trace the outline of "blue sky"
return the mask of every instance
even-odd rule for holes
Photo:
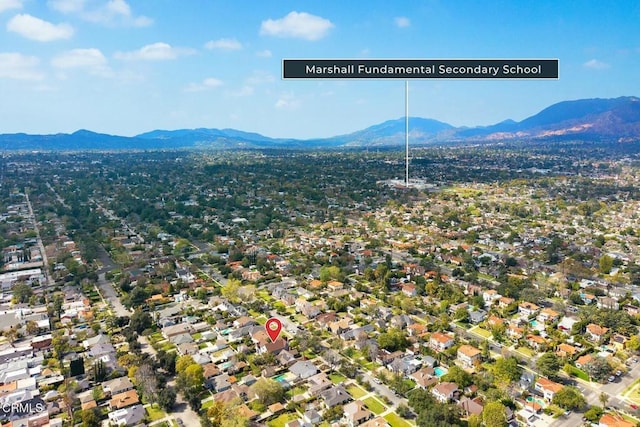
[[[521,120],[554,103],[565,100],[600,97],[637,96],[640,71],[640,1],[423,1],[413,0],[321,1],[113,0],[0,0],[0,133],[46,133],[71,132],[82,128],[111,134],[132,135],[155,129],[206,128],[234,128],[275,137],[315,138],[343,134],[404,115],[404,83],[400,81],[281,81],[282,58],[556,58],[560,60],[560,78],[556,81],[419,80],[410,82],[410,115],[440,120],[458,126],[488,125],[507,119]]]

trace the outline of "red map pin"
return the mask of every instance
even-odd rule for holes
[[[276,318],[271,318],[266,321],[265,328],[267,333],[272,341],[275,342],[279,336],[281,332],[282,328],[282,324],[280,320]]]

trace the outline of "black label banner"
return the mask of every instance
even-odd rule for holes
[[[282,79],[399,79],[403,80],[422,79],[559,79],[559,61],[555,59],[372,59],[283,59],[282,72]]]

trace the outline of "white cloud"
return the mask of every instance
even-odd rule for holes
[[[232,92],[231,95],[237,97],[241,97],[253,95],[255,91],[253,87],[248,85],[245,85],[239,90],[235,92]]]
[[[144,27],[152,25],[153,21],[151,18],[144,16],[135,16],[129,4],[124,0],[109,0],[98,8],[88,9],[86,0],[48,0],[49,7],[59,12],[69,14],[77,14],[83,19],[90,22],[97,23],[110,26],[115,25],[121,25],[139,27]]]
[[[47,42],[62,39],[70,39],[74,33],[73,28],[68,24],[64,23],[58,24],[54,24],[35,17],[28,14],[18,14],[11,19],[7,24],[7,30],[13,32],[17,33],[26,38],[43,42]]]
[[[610,65],[604,62],[600,61],[596,59],[591,59],[583,64],[584,68],[594,69],[598,69],[598,70],[611,68],[610,67]]]
[[[0,0],[0,12],[2,12],[6,10],[17,9],[21,9],[22,7],[22,0]]]
[[[51,62],[52,66],[59,69],[84,69],[92,74],[107,77],[112,74],[107,64],[107,60],[100,50],[95,48],[90,48],[88,49],[74,49],[63,53],[53,58]]]
[[[323,38],[334,25],[329,20],[303,12],[292,11],[284,17],[279,19],[269,19],[261,23],[260,35],[265,35],[288,38],[298,38],[313,41]]]
[[[216,49],[221,50],[238,50],[242,49],[242,44],[236,39],[223,38],[216,40],[211,40],[205,44],[205,48],[212,50]]]
[[[24,55],[19,53],[0,53],[0,78],[7,78],[21,80],[41,80],[44,78],[44,74],[38,70],[39,60],[37,57]]]
[[[278,109],[295,109],[299,107],[300,103],[292,93],[283,93],[279,98],[274,105]]]
[[[245,80],[248,85],[257,85],[269,83],[275,81],[275,77],[269,73],[264,71],[256,70]]]
[[[48,0],[48,6],[52,9],[65,14],[71,13],[75,13],[79,12],[83,10],[85,5],[85,0]]]
[[[223,82],[216,78],[210,77],[205,79],[200,83],[192,83],[188,85],[184,90],[188,92],[192,92],[203,91],[213,89],[223,85]]]
[[[272,57],[272,53],[270,50],[266,49],[261,51],[256,52],[256,56],[265,58],[269,58]]]
[[[410,19],[406,17],[395,17],[394,20],[395,25],[400,28],[406,28],[410,26],[411,24]]]
[[[166,43],[160,42],[147,45],[137,50],[128,52],[116,52],[114,56],[118,59],[125,60],[171,60],[176,59],[181,56],[187,56],[195,53],[194,49],[174,47]]]

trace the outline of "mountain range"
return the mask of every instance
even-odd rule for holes
[[[560,102],[544,109],[538,113],[519,122],[506,120],[491,126],[477,127],[456,127],[436,120],[414,117],[409,118],[409,136],[411,145],[426,145],[454,143],[476,143],[521,140],[542,141],[550,139],[563,139],[629,142],[640,142],[640,98],[632,96],[609,99],[586,99]],[[232,149],[237,148],[312,148],[390,146],[405,144],[405,117],[387,121],[350,134],[310,140],[271,138],[258,134],[232,129],[211,129],[155,130],[131,137],[95,133],[87,130],[79,130],[71,134],[31,135],[22,133],[14,134],[0,134],[0,149],[9,150],[103,150],[201,148]]]

